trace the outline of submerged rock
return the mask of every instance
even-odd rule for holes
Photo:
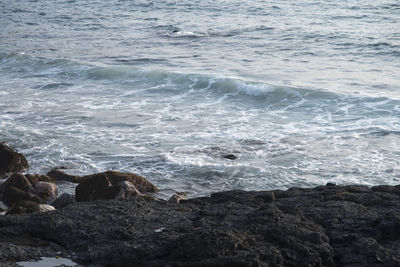
[[[237,158],[237,156],[233,154],[225,154],[227,155],[223,155],[223,158],[231,160],[236,160]]]
[[[25,170],[29,168],[29,165],[25,157],[21,154],[14,151],[8,146],[4,143],[0,143],[0,173],[12,173],[21,171]]]

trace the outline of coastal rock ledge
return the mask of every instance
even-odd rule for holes
[[[232,191],[215,193],[208,197],[182,200],[177,203],[150,198],[134,197],[127,200],[103,200],[73,203],[62,209],[43,213],[0,216],[0,265],[12,265],[16,262],[42,257],[67,257],[82,265],[109,266],[400,266],[400,186],[377,186],[372,188],[358,185],[348,186],[327,185],[313,188],[293,188],[286,191],[279,190],[258,192]]]

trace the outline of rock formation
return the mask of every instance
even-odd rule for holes
[[[0,262],[7,264],[30,257],[61,255],[82,264],[95,264],[111,266],[400,266],[400,260],[400,186],[386,186],[370,187],[362,186],[337,186],[332,184],[313,188],[295,188],[285,191],[280,190],[255,192],[233,191],[215,193],[210,196],[186,200],[176,203],[133,196],[127,200],[116,200],[81,202],[71,204],[60,210],[43,213],[33,213],[22,216],[14,215],[0,216]],[[35,239],[40,248],[31,241]]]
[[[3,142],[4,143],[0,143],[0,173],[12,173],[21,171],[25,170],[30,167],[25,157],[21,154],[14,151],[8,146]]]
[[[370,187],[358,185],[340,186],[331,183],[314,188],[292,188],[286,191],[281,190],[248,192],[237,190],[215,193],[208,197],[186,199],[185,192],[177,192],[167,201],[144,194],[158,192],[157,188],[147,180],[139,175],[111,171],[84,176],[71,176],[56,169],[44,176],[15,173],[0,185],[0,197],[10,208],[5,215],[0,215],[0,266],[15,266],[16,262],[58,256],[71,259],[80,264],[92,266],[400,266],[400,186],[385,185]],[[57,188],[54,182],[61,180],[78,183],[75,196],[64,194],[55,200]],[[21,169],[14,166],[27,166],[21,158],[12,162],[16,165],[5,169],[9,172]],[[9,150],[2,145],[0,150],[8,154]],[[51,201],[54,206],[43,204]]]
[[[80,202],[85,201],[112,199],[116,198],[117,196],[121,197],[123,193],[122,194],[121,190],[128,190],[127,185],[122,182],[129,182],[134,188],[128,189],[132,192],[128,194],[136,195],[135,190],[141,193],[145,193],[149,192],[151,193],[156,192],[159,190],[145,178],[135,174],[115,172],[116,171],[109,171],[105,172],[81,177],[81,181],[77,186],[75,191],[76,201]]]

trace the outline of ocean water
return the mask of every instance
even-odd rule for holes
[[[177,191],[185,191],[191,196],[206,195],[214,191],[234,189],[259,190],[314,186],[332,182],[339,184],[399,184],[400,178],[400,4],[397,0],[333,1],[296,0],[282,1],[241,0],[219,1],[197,0],[125,1],[20,1],[2,0],[0,4],[0,139],[26,155],[31,166],[29,172],[44,173],[57,166],[66,166],[69,173],[82,175],[111,169],[139,173],[160,187],[162,197]],[[237,160],[224,159],[227,154],[236,154]],[[74,190],[67,184],[63,190]]]

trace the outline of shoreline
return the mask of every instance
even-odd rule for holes
[[[400,185],[394,186],[385,185],[369,187],[364,185],[353,185],[341,186],[330,183],[312,188],[291,188],[287,190],[252,191],[234,190],[213,193],[209,196],[186,199],[185,192],[177,192],[168,200],[157,198],[152,195],[159,190],[145,178],[135,174],[110,171],[83,176],[72,176],[55,169],[45,175],[20,174],[30,166],[24,157],[2,143],[0,147],[0,170],[13,173],[0,187],[0,198],[11,206],[6,215],[0,217],[0,264],[6,266],[17,266],[28,261],[61,259],[70,264],[105,266],[382,266],[400,266]],[[57,196],[57,184],[61,181],[69,181],[77,184],[75,196],[64,194]]]
[[[215,193],[208,197],[193,198],[174,203],[157,199],[134,197],[124,200],[103,200],[73,203],[62,209],[47,212],[4,216],[0,216],[0,258],[3,264],[10,265],[20,261],[59,256],[84,265],[91,264],[122,266],[138,265],[143,266],[224,266],[228,265],[239,266],[373,266],[377,265],[394,266],[400,264],[400,237],[398,230],[400,223],[400,186],[377,186],[371,188],[359,185],[343,186],[329,185],[312,188],[292,188],[288,190],[256,191],[245,191],[237,190]]]

